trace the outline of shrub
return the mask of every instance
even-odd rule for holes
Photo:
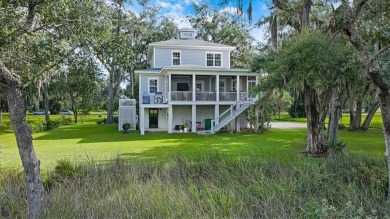
[[[131,124],[129,123],[125,123],[122,125],[123,131],[123,133],[125,133],[129,130],[131,129]]]
[[[68,125],[72,123],[72,119],[68,117],[62,116],[60,118],[56,119],[50,120],[47,122],[44,120],[36,120],[28,121],[28,122],[34,133],[37,133],[60,127],[64,125]]]

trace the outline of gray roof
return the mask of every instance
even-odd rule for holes
[[[152,43],[148,46],[172,46],[176,47],[180,46],[199,47],[216,47],[226,49],[233,50],[235,47],[227,45],[216,43],[201,40],[193,39],[172,39],[170,40]]]

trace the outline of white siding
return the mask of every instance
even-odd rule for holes
[[[164,95],[165,93],[165,78],[164,76],[148,75],[140,75],[141,79],[140,84],[140,95],[143,96],[141,95],[145,92],[149,92],[148,89],[148,85],[149,81],[148,78],[158,78],[158,92],[163,92]]]
[[[230,62],[229,51],[216,50],[204,49],[180,49],[181,53],[181,63],[182,65],[187,64],[191,64],[205,66],[206,64],[206,51],[211,52],[222,52],[222,68],[229,68],[230,64]],[[172,66],[172,51],[178,49],[164,48],[155,48],[155,52],[154,57],[155,63],[154,68],[160,68],[168,66]]]

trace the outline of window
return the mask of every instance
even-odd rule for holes
[[[221,67],[222,65],[222,54],[220,53],[206,53],[206,66],[214,66]]]
[[[187,31],[183,31],[182,33],[181,31],[181,38],[194,38],[194,32]]]
[[[224,79],[220,79],[219,84],[219,92],[226,92],[226,85],[225,87],[226,83],[226,80]]]
[[[158,79],[156,78],[149,78],[148,81],[149,81],[148,85],[148,89],[149,93],[156,93],[158,89]]]
[[[204,81],[196,81],[196,92],[204,92]]]
[[[180,65],[180,59],[181,61],[180,57],[181,57],[180,51],[173,51],[172,54],[172,65]]]

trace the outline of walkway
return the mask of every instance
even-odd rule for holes
[[[307,127],[306,123],[289,122],[270,122],[271,125],[271,129],[306,129]]]

